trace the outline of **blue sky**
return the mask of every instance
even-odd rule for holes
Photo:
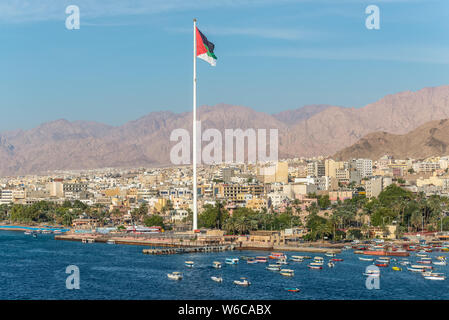
[[[198,105],[224,103],[248,106],[260,111],[273,113],[310,104],[330,104],[351,107],[361,107],[391,93],[449,84],[449,0],[340,0],[212,0],[69,0],[2,0],[0,4],[0,111],[0,131],[34,127],[44,122],[62,118],[70,120],[92,120],[114,125],[119,125],[154,111],[168,110],[176,112],[191,111],[192,91],[192,18],[197,16],[199,29],[216,45],[217,67],[212,67],[198,59]],[[65,28],[66,5],[78,5],[81,12],[81,29],[70,31]],[[368,30],[365,26],[365,9],[370,3],[380,7],[380,30]]]

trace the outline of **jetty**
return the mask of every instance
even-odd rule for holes
[[[236,249],[233,245],[224,245],[220,246],[204,246],[194,247],[172,248],[161,248],[147,249],[143,249],[143,254],[162,255],[174,254],[191,253],[197,253],[218,252],[227,251]]]

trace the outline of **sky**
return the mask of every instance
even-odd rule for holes
[[[358,108],[375,101],[386,95],[404,91],[449,84],[449,0],[439,0],[188,0],[1,0],[0,8],[0,131],[32,128],[42,123],[58,119],[96,121],[112,125],[120,125],[155,111],[186,112],[192,109],[193,18],[197,18],[199,28],[215,46],[217,66],[213,67],[198,59],[198,105],[214,105],[220,103],[247,106],[259,111],[275,113],[309,104],[327,104]],[[77,5],[80,10],[80,30],[68,30],[65,25],[67,5]],[[377,5],[380,10],[380,29],[366,29],[367,5]]]

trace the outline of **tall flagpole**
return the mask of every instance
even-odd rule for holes
[[[197,103],[196,98],[196,84],[197,80],[196,75],[196,63],[197,49],[196,44],[197,46],[196,39],[196,19],[193,19],[193,230],[197,230],[197,174],[196,170],[197,164],[197,149],[196,142],[197,144],[196,121],[197,117],[196,116],[196,107]]]

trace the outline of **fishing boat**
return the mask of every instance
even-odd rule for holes
[[[217,269],[223,268],[222,267],[222,263],[217,261],[214,261],[212,266]]]
[[[433,275],[429,276],[424,276],[425,279],[430,280],[444,280],[446,279],[445,276],[441,275]]]
[[[432,266],[424,265],[411,265],[412,268],[421,269],[433,269],[433,267]]]
[[[292,261],[297,262],[303,262],[303,258],[299,256],[293,256],[289,259]]]
[[[226,258],[225,262],[226,264],[235,265],[239,263],[239,259],[237,258]]]
[[[212,276],[211,279],[216,282],[220,282],[219,283],[223,282],[223,278],[221,277]]]
[[[394,267],[393,265],[392,270],[397,271],[402,271],[402,268],[395,266]]]
[[[282,253],[280,253],[272,252],[270,256],[268,257],[271,259],[286,259],[286,255]]]
[[[280,265],[275,264],[271,264],[269,265],[267,265],[269,266],[265,268],[268,270],[273,271],[279,271],[281,267],[280,266]]]
[[[178,272],[174,272],[167,274],[168,278],[172,280],[181,280],[183,278],[182,273]]]
[[[256,259],[252,258],[247,260],[247,264],[254,264],[258,263]]]
[[[313,265],[309,264],[308,267],[310,269],[322,269],[322,266],[320,265]]]
[[[242,277],[241,280],[234,280],[233,283],[237,285],[244,286],[249,286],[250,284],[250,283],[246,278]]]
[[[376,263],[375,265],[379,267],[388,267],[388,264],[386,263]]]
[[[288,276],[290,277],[294,276],[294,270],[290,269],[281,269],[280,272],[280,274],[284,276]]]
[[[364,261],[372,261],[375,259],[373,258],[369,258],[359,257],[359,260]]]
[[[291,292],[300,292],[300,289],[298,288],[285,288],[286,291]]]
[[[266,258],[268,257],[261,256],[257,256],[256,259],[257,262],[260,263],[266,263],[268,259]]]
[[[185,261],[185,266],[191,268],[195,267],[194,266],[194,262],[192,261]]]

